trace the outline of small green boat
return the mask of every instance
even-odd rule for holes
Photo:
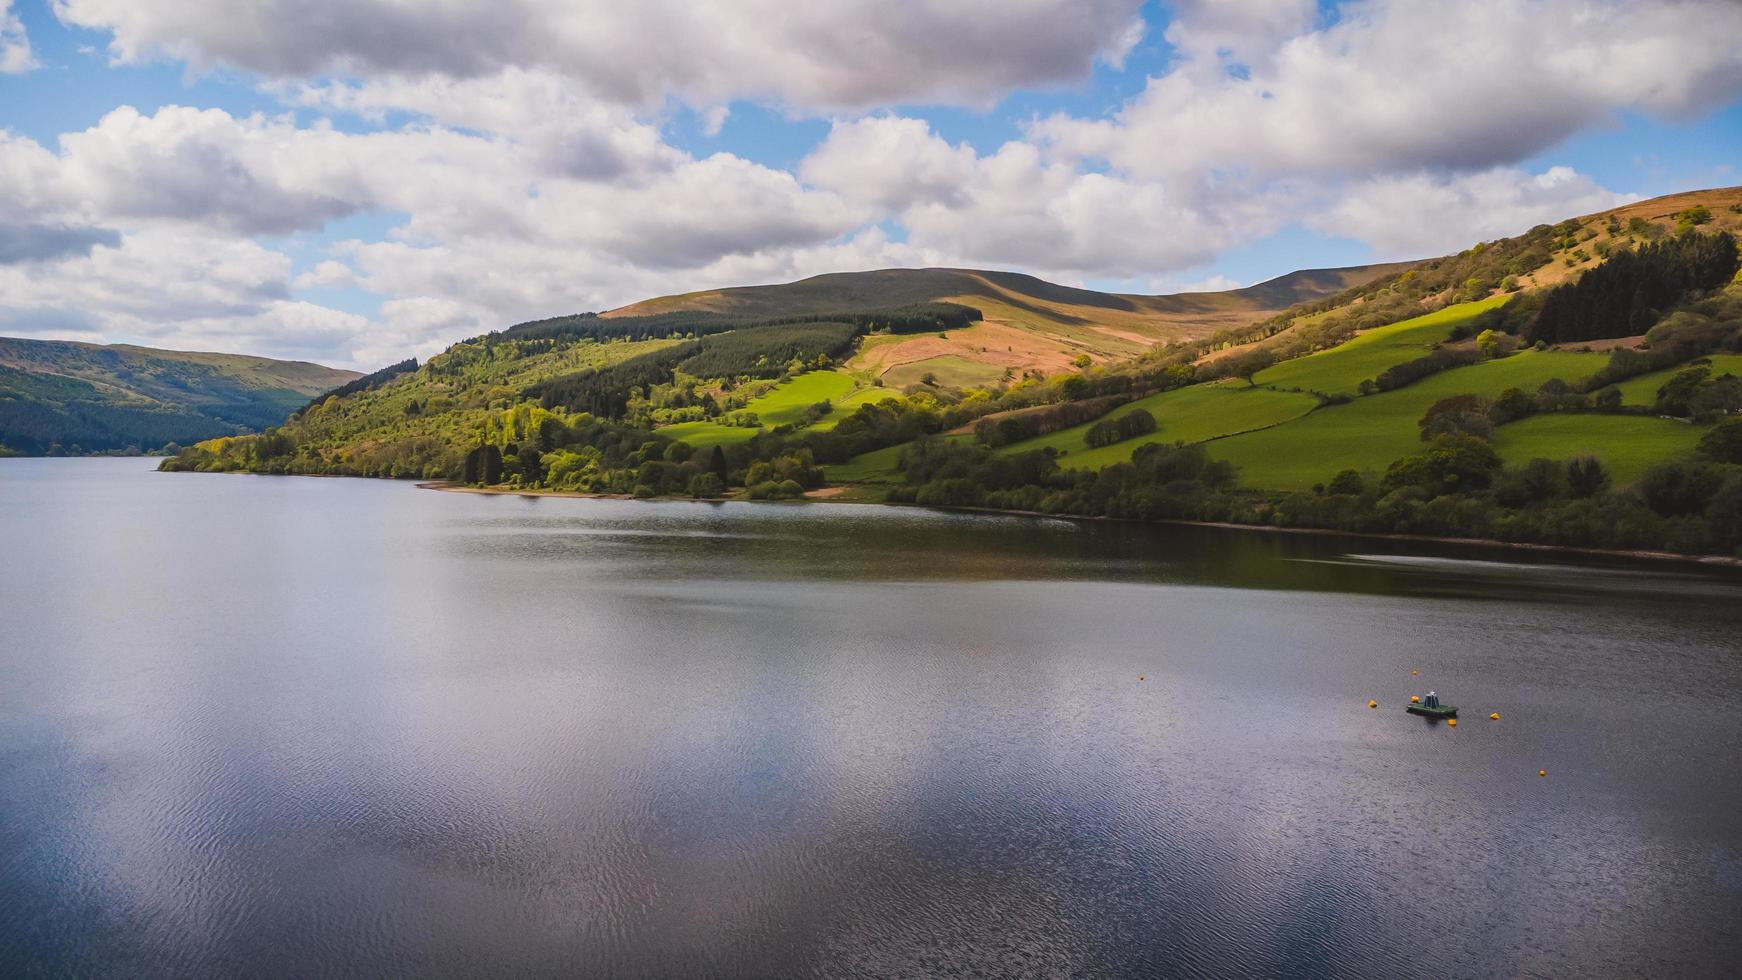
[[[1431,718],[1441,719],[1456,718],[1458,709],[1454,706],[1443,705],[1435,692],[1430,692],[1419,703],[1412,701],[1406,708],[1406,712]]]

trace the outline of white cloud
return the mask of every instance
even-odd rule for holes
[[[1380,260],[1415,258],[1453,252],[1479,242],[1518,234],[1536,225],[1612,208],[1636,199],[1636,195],[1616,194],[1568,167],[1558,166],[1534,175],[1518,168],[1502,168],[1452,177],[1422,174],[1377,178],[1350,186],[1335,203],[1309,219],[1310,226],[1329,233],[1355,237],[1372,245]]]
[[[629,109],[593,99],[576,83],[554,72],[510,67],[488,77],[466,78],[388,76],[358,81],[333,81],[280,86],[286,97],[297,104],[356,115],[380,122],[391,112],[414,112],[446,127],[507,137],[526,151],[537,168],[545,173],[587,180],[612,180],[668,170],[682,161],[684,154],[667,145],[656,127],[636,118]]]
[[[63,135],[58,154],[22,137],[0,135],[0,203],[23,223],[0,228],[0,259],[37,265],[31,277],[0,291],[0,307],[12,312],[79,311],[108,328],[139,341],[185,340],[199,329],[235,331],[238,346],[265,335],[250,324],[278,324],[287,339],[246,349],[298,353],[317,341],[330,344],[322,360],[365,364],[390,341],[423,351],[454,338],[559,310],[594,309],[642,298],[641,285],[678,288],[725,259],[776,256],[838,240],[870,221],[873,211],[827,190],[807,188],[792,174],[721,153],[697,160],[663,143],[652,130],[616,111],[544,126],[541,113],[472,83],[456,83],[441,111],[451,119],[501,128],[524,138],[422,125],[378,132],[346,133],[324,124],[300,127],[289,117],[233,117],[222,111],[167,106],[148,116],[123,106],[86,131]],[[295,276],[290,257],[256,243],[253,238],[320,228],[332,219],[362,213],[404,214],[394,240],[351,243],[340,253]],[[589,124],[634,146],[630,165],[580,176],[552,147],[585,135]],[[386,297],[382,331],[352,314],[297,303],[295,291],[330,286],[361,287]],[[544,80],[515,77],[507,84],[560,97]]]
[[[298,289],[321,288],[335,288],[354,287],[357,283],[355,270],[345,263],[333,260],[319,261],[312,269],[296,277],[295,284]]]
[[[1519,161],[1625,109],[1678,117],[1712,108],[1742,91],[1742,63],[1735,40],[1742,35],[1742,5],[1723,0],[1636,3],[1629,0],[1481,0],[1452,4],[1415,0],[1369,1],[1342,5],[1335,24],[1294,34],[1309,13],[1298,3],[1258,4],[1259,16],[1229,16],[1223,4],[1189,3],[1167,34],[1184,42],[1184,60],[1172,71],[1151,79],[1145,91],[1109,120],[1057,116],[1035,123],[1030,133],[1064,155],[1106,159],[1125,172],[1156,179],[1209,172],[1279,176],[1377,174],[1417,169],[1470,170]],[[1247,71],[1232,71],[1218,52],[1230,49]]]
[[[1318,11],[1316,0],[1253,0],[1232,4],[1224,0],[1176,0],[1171,7],[1174,16],[1164,34],[1167,41],[1186,56],[1201,62],[1221,62],[1227,66],[1249,69],[1255,66],[1268,66],[1276,50],[1288,39],[1304,32],[1313,25]]]
[[[1081,79],[1096,59],[1117,66],[1143,37],[1137,0],[927,0],[900,7],[863,0],[620,3],[482,0],[55,0],[63,22],[110,31],[110,57],[125,63],[160,57],[251,71],[291,112],[235,117],[221,110],[166,106],[147,115],[125,105],[49,147],[0,129],[0,321],[7,329],[262,351],[368,368],[522,319],[614,306],[660,293],[898,265],[1012,266],[1055,279],[1165,284],[1205,272],[1218,255],[1294,223],[1367,242],[1384,258],[1443,252],[1625,199],[1566,167],[1518,167],[1568,135],[1630,110],[1671,117],[1700,112],[1742,92],[1742,6],[1701,0],[1632,5],[1618,0],[1357,0],[1326,14],[1312,0],[1180,1],[1165,32],[1177,60],[1116,112],[1034,120],[1023,139],[980,151],[887,108],[906,101],[987,104],[1013,88]],[[705,134],[720,133],[735,100],[835,115],[827,136],[793,169],[679,149],[661,130],[675,100],[692,107]],[[389,215],[395,228],[312,257],[303,250],[337,219]],[[382,299],[371,318],[308,302],[321,289],[363,290]],[[0,0],[0,60],[24,40],[5,0]]]
[[[123,340],[179,349],[237,351],[344,362],[332,355],[369,326],[366,318],[295,300],[289,292],[290,258],[246,240],[189,229],[158,228],[133,232],[114,245],[97,245],[81,256],[28,266],[0,266],[0,319],[11,333],[79,338],[95,332],[110,341]]]
[[[808,108],[860,108],[904,102],[993,103],[1011,88],[1082,81],[1097,56],[1116,63],[1139,37],[1138,0],[910,0],[894,8],[882,0],[667,0],[447,0],[438,4],[411,4],[396,0],[55,0],[55,12],[66,23],[112,32],[111,53],[126,63],[163,55],[199,66],[230,66],[282,78],[352,75],[487,77],[509,67],[549,69],[578,82],[597,97],[650,110],[669,95],[698,106],[721,105],[742,97]]]
[[[1048,162],[1034,145],[1014,140],[986,157],[965,146],[952,146],[932,132],[923,120],[881,116],[834,126],[828,138],[799,168],[808,181],[891,214],[907,229],[912,244],[974,264],[1019,266],[1063,277],[1132,277],[1201,264],[1231,244],[1275,230],[1279,214],[1269,193],[1246,188],[1170,185],[1081,170],[1066,162]]]
[[[702,114],[702,127],[705,134],[709,136],[716,136],[720,133],[730,116],[730,107],[725,105],[709,107]]]
[[[0,0],[0,74],[17,74],[29,71],[40,65],[34,56],[26,30],[21,20],[11,10],[11,0]]]
[[[832,189],[889,210],[935,203],[962,204],[977,174],[978,158],[972,147],[951,145],[934,135],[925,120],[885,116],[835,123],[825,141],[801,162],[799,172],[809,183]]]
[[[10,224],[0,221],[0,265],[53,260],[73,255],[88,254],[94,246],[101,244],[113,247],[119,244],[119,233],[108,229],[46,224]]]

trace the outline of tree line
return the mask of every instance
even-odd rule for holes
[[[299,417],[310,409],[325,402],[329,398],[342,398],[379,387],[403,374],[415,371],[419,368],[419,361],[414,357],[393,364],[355,379],[326,392],[314,398],[291,415],[292,418]]]
[[[637,316],[607,317],[591,312],[525,322],[471,341],[484,343],[493,338],[527,341],[552,340],[561,342],[660,339],[679,336],[695,338],[754,327],[815,323],[850,323],[863,332],[882,330],[894,333],[911,333],[964,328],[983,319],[980,310],[957,303],[937,302],[885,308],[791,314],[775,316],[746,317],[706,311],[683,311]]]
[[[1540,307],[1522,333],[1527,342],[1564,343],[1644,334],[1671,308],[1694,294],[1719,287],[1733,280],[1738,270],[1737,240],[1728,232],[1709,234],[1689,232],[1632,250],[1618,250],[1575,281],[1552,287],[1541,297]]]

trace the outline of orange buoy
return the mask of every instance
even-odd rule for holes
[[[1413,695],[1410,698],[1410,702],[1413,704],[1418,704],[1421,700],[1419,696]]]
[[[1370,709],[1378,707],[1378,702],[1375,700],[1369,700],[1367,705]]]
[[[1447,723],[1449,727],[1456,727],[1457,721],[1455,718],[1447,719]]]
[[[1498,721],[1501,717],[1498,712],[1494,712],[1489,715],[1490,720]]]
[[[1546,770],[1539,769],[1539,777],[1546,777]]]
[[[1412,670],[1411,672],[1412,676],[1419,676],[1419,670]]]
[[[1139,677],[1139,681],[1141,682],[1145,680],[1145,675],[1140,675]]]

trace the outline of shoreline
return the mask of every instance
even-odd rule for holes
[[[1695,564],[1710,568],[1742,569],[1742,558],[1717,555],[1694,555],[1652,550],[1618,550],[1477,538],[1348,531],[1329,528],[1302,528],[1191,520],[1137,521],[1119,518],[975,507],[924,507],[939,511],[1028,517],[1061,520],[1184,526],[1266,533],[1338,537],[1512,549],[1543,553]],[[444,481],[427,481],[416,484],[419,489],[501,496],[563,497],[581,499],[636,500],[632,495],[552,490],[508,490],[453,485]],[[891,507],[922,507],[917,504],[834,500],[848,488],[839,484],[823,488],[836,492],[792,501],[752,501],[735,498],[707,498],[657,497],[648,499],[702,503],[844,503]]]

